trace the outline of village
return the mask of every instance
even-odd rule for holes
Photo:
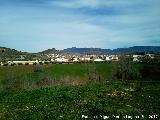
[[[154,59],[156,55],[152,54],[138,55],[134,54],[136,55],[89,55],[73,54],[45,54],[38,56],[31,60],[27,60],[26,61],[25,56],[22,55],[20,59],[16,60],[9,60],[4,62],[0,62],[1,67],[2,66],[15,65],[27,65],[44,64],[54,63],[57,64],[71,64],[75,63],[92,62],[106,62],[119,61],[121,57],[125,57],[123,56],[130,58],[131,61],[134,62],[142,62],[142,61],[146,56],[148,60],[149,59]],[[43,59],[44,57],[45,55],[45,59]]]

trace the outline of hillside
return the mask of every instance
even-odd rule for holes
[[[26,52],[22,52],[14,49],[4,47],[0,47],[0,55],[4,54],[5,55],[21,55],[25,53]]]
[[[25,52],[20,51],[13,49],[4,47],[0,47],[0,61],[11,60],[25,60],[23,59],[27,60],[31,59],[36,56],[34,55],[36,54]]]

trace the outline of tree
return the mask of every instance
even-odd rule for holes
[[[130,80],[135,79],[139,77],[139,72],[134,68],[133,67],[131,63],[131,59],[130,56],[121,56],[119,61],[115,64],[115,66],[113,70],[113,77],[117,79],[128,80]]]
[[[1,62],[5,63],[6,60],[4,59],[6,59],[5,54],[5,49],[0,49],[1,60],[0,58]]]

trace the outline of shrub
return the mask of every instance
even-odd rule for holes
[[[44,64],[48,65],[50,63],[47,61],[45,61]]]
[[[35,63],[34,61],[33,65],[37,65],[36,61]]]
[[[25,63],[26,66],[30,64],[29,63]]]
[[[8,66],[8,63],[4,63],[3,66]]]
[[[13,63],[12,62],[11,66],[15,66],[17,64]]]
[[[118,62],[113,70],[113,77],[114,77],[118,79],[126,80],[130,80],[135,79],[140,77],[139,72],[134,68],[133,67],[131,64],[129,59],[124,57],[125,58],[120,58],[122,59]]]
[[[160,67],[159,66],[151,65],[145,65],[139,70],[141,75],[143,79],[150,79],[159,80],[160,78]]]
[[[88,82],[97,82],[98,79],[99,81],[98,76],[99,76],[97,71],[96,68],[95,64],[90,63],[86,63],[85,68],[86,66],[86,70],[87,74],[86,72],[87,76]]]
[[[154,59],[154,63],[156,63],[160,64],[160,55],[155,55],[153,61]]]
[[[43,65],[43,62],[39,62],[40,65]]]
[[[24,65],[22,63],[18,63],[18,65]]]

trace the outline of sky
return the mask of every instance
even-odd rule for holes
[[[51,48],[55,48],[60,50],[71,47],[106,48],[112,49],[119,48],[135,46],[160,46],[160,0],[0,0],[0,46],[12,48],[23,51],[32,52],[36,52]]]

